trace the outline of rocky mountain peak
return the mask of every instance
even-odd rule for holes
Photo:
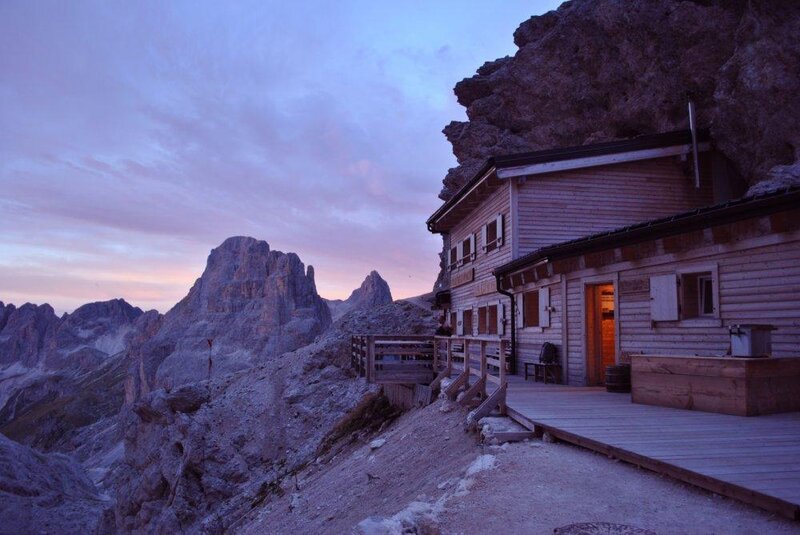
[[[240,236],[229,238],[211,251],[204,271],[185,297],[162,318],[156,334],[136,351],[141,372],[133,375],[134,384],[128,385],[129,399],[134,399],[156,385],[173,386],[251,367],[257,363],[308,344],[331,324],[331,315],[323,300],[317,294],[312,267],[307,270],[297,254],[271,250],[266,241]]]
[[[393,301],[390,289],[388,284],[380,275],[377,271],[373,270],[365,279],[359,288],[354,290],[346,301],[351,304],[354,308],[365,308],[387,304]]]
[[[393,302],[393,300],[388,283],[383,279],[377,271],[373,270],[367,276],[358,289],[357,287],[346,300],[326,300],[334,320],[337,320],[349,312],[358,309],[368,309],[374,307],[381,306]]]

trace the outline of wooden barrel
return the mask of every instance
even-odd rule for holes
[[[607,392],[623,393],[627,393],[631,392],[631,383],[630,364],[620,364],[618,365],[610,366],[606,367],[605,383]]]

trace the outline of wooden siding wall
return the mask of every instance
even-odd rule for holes
[[[567,362],[569,384],[582,385],[586,382],[585,333],[583,313],[583,284],[604,278],[613,279],[619,277],[617,288],[620,353],[720,356],[728,352],[730,340],[728,326],[737,323],[770,324],[778,329],[772,333],[773,356],[800,357],[800,232],[796,232],[754,238],[723,246],[712,246],[678,254],[665,254],[638,262],[621,263],[567,274],[567,330],[568,349]],[[651,324],[649,292],[645,282],[653,275],[673,274],[695,268],[704,269],[711,265],[717,265],[718,277],[720,317]],[[529,360],[538,355],[537,338],[526,338],[521,360]],[[560,315],[554,311],[552,318],[557,319]]]
[[[477,257],[475,261],[450,273],[451,278],[460,271],[474,268],[474,281],[451,289],[451,310],[471,308],[501,300],[505,306],[506,324],[506,335],[510,327],[510,298],[495,292],[487,295],[475,296],[475,288],[480,282],[488,280],[494,281],[493,269],[512,260],[513,231],[510,215],[510,185],[504,184],[454,228],[449,236],[452,246],[475,232]],[[504,241],[502,246],[488,253],[483,252],[482,226],[494,219],[499,214],[504,214]],[[474,332],[477,332],[477,311],[475,311],[473,321]],[[473,333],[463,333],[468,336]]]
[[[699,190],[694,187],[693,178],[683,172],[683,164],[676,156],[533,176],[517,185],[519,235],[517,239],[518,256],[542,247],[647,220],[682,212],[695,207],[705,206],[713,203],[712,182],[710,176],[710,158],[704,156],[702,168],[703,187]]]
[[[550,342],[556,346],[563,365],[564,355],[564,349],[562,337],[562,302],[563,304],[561,277],[555,277],[550,281],[545,281],[545,284],[532,284],[522,287],[521,291],[535,290],[546,286],[550,288],[550,306],[554,308],[550,313],[550,327],[526,327],[517,329],[517,370],[523,370],[523,362],[538,362],[541,346],[546,342]],[[516,288],[515,293],[519,292],[521,288]]]

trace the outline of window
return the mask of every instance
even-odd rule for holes
[[[487,312],[488,306],[483,306],[478,308],[478,334],[487,334],[488,330],[487,329],[487,316],[488,316]]]
[[[497,223],[498,222],[494,221],[486,225],[485,238],[485,251],[489,252],[497,248]]]
[[[493,305],[488,307],[487,308],[487,334],[492,335],[498,335],[498,305]]]
[[[463,311],[463,335],[470,336],[473,334],[472,310],[468,309]]]
[[[672,321],[702,319],[719,321],[719,310],[717,288],[717,267],[713,265],[700,268],[679,269],[677,273],[650,276],[651,321]]]
[[[483,243],[482,250],[487,253],[500,247],[503,243],[503,221],[504,217],[501,213],[493,220],[484,225],[482,231]]]
[[[539,309],[539,293],[538,289],[533,291],[525,292],[523,295],[523,327],[536,327],[540,326]]]
[[[450,314],[450,327],[453,331],[455,334],[456,325],[457,327],[457,314],[455,311],[451,311]]]
[[[475,249],[474,245],[475,239],[474,240],[475,235],[473,234],[463,240],[461,244],[462,250],[462,256],[461,261],[462,265],[471,262],[474,258]]]
[[[456,269],[458,262],[458,247],[451,247],[449,254],[449,268],[451,271]]]
[[[533,327],[543,328],[550,327],[550,314],[554,310],[550,305],[550,288],[547,286],[543,286],[537,289],[515,294],[516,318],[516,324],[517,328]]]
[[[680,309],[681,315],[681,319],[685,319],[714,316],[715,312],[713,281],[712,272],[699,272],[695,273],[688,273],[682,274],[680,279],[681,299],[681,304]]]

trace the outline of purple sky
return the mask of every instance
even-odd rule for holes
[[[453,85],[488,60],[515,52],[511,34],[524,19],[558,6],[558,1],[454,2],[270,2],[109,2],[4,0],[0,10],[0,301],[50,303],[61,313],[86,302],[121,297],[138,306],[165,311],[182,297],[202,270],[209,250],[231,235],[249,235],[268,241],[273,249],[297,252],[305,263],[315,265],[318,289],[325,298],[345,298],[373,268],[386,278],[397,298],[430,291],[437,269],[438,238],[428,234],[423,221],[437,206],[441,179],[455,160],[441,130],[449,121],[466,117],[452,94]]]

